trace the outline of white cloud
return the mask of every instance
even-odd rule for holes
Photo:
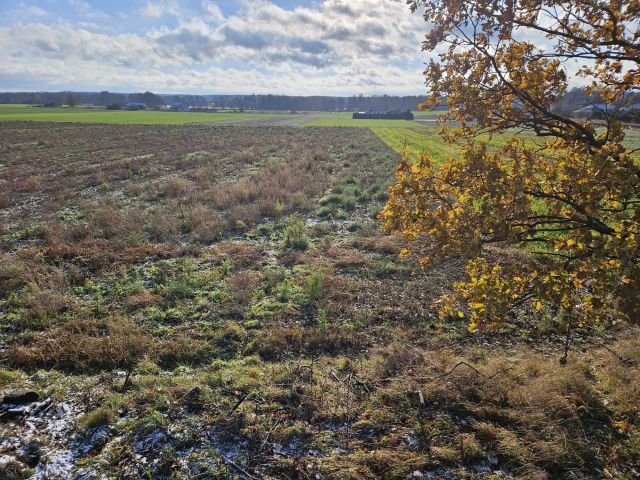
[[[24,78],[24,85],[31,85],[37,78],[43,87],[68,85],[73,88],[126,90],[143,88],[158,91],[249,93],[271,92],[297,94],[420,93],[422,89],[422,62],[427,58],[419,50],[427,26],[420,15],[411,14],[402,0],[327,0],[309,7],[286,9],[266,0],[242,0],[240,10],[226,17],[214,1],[201,1],[200,15],[190,15],[176,3],[168,1],[146,3],[140,12],[155,20],[153,28],[135,33],[106,34],[104,29],[91,29],[91,23],[75,24],[63,21],[56,24],[31,23],[0,28],[0,89],[5,89]],[[175,27],[157,26],[159,21],[169,14],[178,21]],[[79,8],[83,8],[81,0],[70,0]]]
[[[224,16],[219,6],[211,0],[203,0],[202,5],[206,13],[206,19],[211,22],[215,23],[219,23],[224,20]]]
[[[175,1],[148,1],[140,10],[141,14],[147,17],[154,18],[160,18],[166,16],[177,16],[179,13],[179,7]]]
[[[26,9],[27,13],[33,16],[40,16],[40,17],[49,15],[49,12],[39,7],[35,6],[31,6]]]

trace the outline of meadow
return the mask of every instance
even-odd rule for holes
[[[216,122],[240,119],[265,118],[280,118],[284,115],[263,113],[233,113],[219,112],[213,113],[191,112],[156,111],[142,111],[108,110],[98,107],[76,107],[72,108],[66,107],[35,107],[27,105],[0,105],[0,122],[18,121],[90,123],[111,124],[143,124],[150,125],[203,123]]]
[[[465,319],[440,321],[434,304],[464,273],[464,261],[454,257],[421,271],[400,254],[404,243],[382,232],[377,219],[404,143],[414,152],[426,149],[442,162],[458,148],[439,141],[436,128],[403,121],[401,126],[376,123],[374,128],[348,128],[334,124],[351,120],[342,115],[325,115],[334,126],[206,125],[141,125],[0,121],[0,392],[27,387],[41,396],[35,407],[17,412],[0,408],[0,478],[389,479],[423,478],[468,479],[635,478],[640,460],[640,352],[637,329],[620,324],[605,333],[596,328],[579,329],[569,363],[562,368],[557,364],[564,335],[560,320],[523,306],[515,312],[514,322],[492,335],[469,334]],[[496,247],[495,256],[522,255]],[[74,111],[75,119],[91,114]]]
[[[443,113],[439,111],[419,111],[414,113],[415,121],[397,120],[354,120],[351,113],[342,112],[338,113],[323,113],[303,124],[307,126],[369,128],[396,152],[402,152],[405,148],[411,158],[416,159],[419,153],[428,153],[438,163],[445,161],[449,158],[458,154],[460,150],[458,145],[445,143],[439,135],[440,127],[435,120]],[[640,128],[629,128],[626,133],[626,145],[630,149],[640,153]],[[499,134],[491,136],[483,135],[478,138],[488,142],[490,146],[496,148],[504,145],[511,137],[507,134]],[[531,134],[524,131],[517,134],[528,142],[534,143],[540,141]]]
[[[305,123],[305,126],[343,127],[370,128],[380,127],[395,128],[404,128],[418,126],[419,122],[406,120],[378,120],[358,119],[354,120],[351,112],[339,112],[335,113],[323,113],[319,118],[313,119]],[[417,115],[419,113],[413,112]],[[432,116],[430,118],[436,118]]]

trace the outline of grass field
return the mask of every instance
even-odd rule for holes
[[[0,105],[0,121],[24,121],[59,122],[113,124],[145,124],[150,125],[173,124],[207,123],[238,119],[265,118],[280,118],[286,116],[282,114],[242,113],[211,113],[189,112],[153,111],[112,111],[97,107],[55,108],[34,107],[27,105]]]
[[[451,257],[422,272],[400,255],[403,240],[384,234],[375,216],[387,199],[398,156],[394,150],[404,143],[416,150],[426,145],[443,159],[456,148],[440,142],[435,128],[358,128],[192,125],[108,125],[1,122],[0,131],[0,390],[35,389],[44,401],[42,409],[17,412],[17,420],[4,421],[5,407],[0,404],[0,478],[53,478],[319,479],[360,480],[423,478],[464,479],[600,478],[606,468],[613,478],[631,478],[640,457],[639,389],[640,359],[637,330],[619,324],[608,338],[579,328],[569,365],[560,368],[557,360],[564,335],[561,321],[521,306],[513,323],[491,336],[470,334],[465,319],[439,321],[433,303],[464,274],[464,261]],[[35,468],[19,447],[36,442],[42,454]]]
[[[374,132],[390,147],[397,152],[401,152],[406,147],[410,157],[415,160],[420,152],[427,152],[438,164],[459,153],[459,146],[455,144],[450,144],[443,141],[439,134],[439,126],[408,126],[402,127],[381,125],[371,127]],[[640,129],[630,128],[626,132],[625,145],[631,150],[638,150],[633,154],[640,158]],[[506,133],[490,137],[484,136],[479,139],[489,141],[489,146],[496,149],[504,145],[512,137]],[[541,141],[530,133],[519,133],[520,138],[525,138],[527,142],[534,144]]]
[[[404,120],[354,120],[352,117],[352,113],[346,112],[340,112],[338,113],[324,113],[321,118],[312,120],[304,124],[304,126],[348,127],[369,128],[376,128],[380,127],[389,128],[403,128],[419,126],[419,122]]]
[[[400,152],[406,146],[411,157],[416,158],[419,152],[428,152],[437,161],[443,161],[458,152],[458,147],[443,142],[438,133],[440,128],[435,124],[427,125],[415,121],[399,120],[354,120],[351,113],[326,113],[322,117],[306,122],[303,126],[344,127],[369,128],[390,147],[396,152]],[[434,118],[438,116],[440,112],[414,112],[415,117]]]
[[[395,151],[400,152],[406,147],[411,158],[415,159],[420,152],[424,152],[429,153],[436,162],[446,161],[450,157],[459,153],[459,147],[455,145],[443,142],[438,133],[439,129],[436,127],[404,128],[384,127],[376,127],[372,129],[385,143]]]

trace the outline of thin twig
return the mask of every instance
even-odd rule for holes
[[[224,457],[222,457],[223,461],[224,462],[237,470],[242,474],[248,478],[252,480],[260,480],[259,477],[254,476],[251,474],[246,470],[231,460]]]
[[[229,412],[230,415],[234,413],[245,401],[250,395],[252,393],[250,392],[246,394],[234,405],[234,406]]]
[[[265,439],[262,443],[259,451],[261,452],[265,449],[264,448],[268,442],[272,433],[275,429],[280,423],[282,419],[283,418],[278,418],[277,420],[271,428],[268,433]]]

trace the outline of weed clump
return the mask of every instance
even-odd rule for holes
[[[305,223],[301,220],[293,220],[286,228],[284,234],[284,243],[285,247],[294,249],[295,250],[306,250],[309,245],[309,241],[305,234]]]
[[[313,272],[307,279],[305,288],[305,292],[307,299],[307,305],[311,306],[315,305],[320,298],[324,295],[325,289],[325,274],[321,272]]]

